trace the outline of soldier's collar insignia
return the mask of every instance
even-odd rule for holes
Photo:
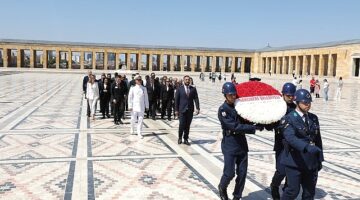
[[[222,114],[223,118],[224,117],[226,116],[226,112],[223,111]]]
[[[284,124],[285,123],[285,119],[283,119],[282,121],[281,119],[281,124]]]

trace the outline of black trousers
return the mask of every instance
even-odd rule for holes
[[[285,190],[281,198],[281,200],[291,200],[295,199],[298,195],[300,191],[300,186],[302,187],[303,191],[302,196],[302,200],[312,200],[314,199],[316,186],[318,175],[318,171],[316,170],[312,171],[304,170],[299,169],[294,167],[290,167],[286,166],[285,168],[287,180],[288,180],[288,186]]]
[[[170,100],[164,99],[166,100],[162,100],[161,113],[161,118],[163,118],[164,117],[166,112],[167,112],[167,116],[169,120],[171,118],[172,104],[172,100]]]
[[[122,101],[118,101],[120,102],[116,102],[114,105],[114,122],[118,122],[122,119],[121,118],[123,115],[124,110],[123,109],[124,105],[123,107],[124,102]]]
[[[179,139],[182,139],[183,135],[185,140],[188,140],[189,135],[190,127],[193,117],[193,112],[188,110],[186,112],[180,113],[179,114],[179,129],[178,133]]]
[[[220,187],[225,189],[226,188],[227,188],[231,181],[235,176],[235,172],[236,173],[235,186],[233,194],[234,197],[240,198],[242,197],[242,193],[244,189],[246,179],[248,164],[248,156],[247,152],[241,152],[235,153],[227,152],[223,152],[224,158],[224,163],[223,174],[220,181]]]
[[[275,151],[276,166],[276,170],[273,176],[271,184],[273,186],[279,187],[280,186],[282,181],[286,176],[285,170],[285,166],[281,164],[281,150],[277,150],[279,151]],[[285,180],[285,182],[284,189],[287,185],[287,180]]]
[[[109,106],[110,98],[100,98],[100,110],[103,116],[105,116],[105,114],[108,115],[109,113]]]
[[[87,115],[89,118],[91,114],[89,102],[87,99]]]
[[[151,100],[153,101],[149,101],[149,112],[148,110],[147,115],[148,119],[150,115],[152,118],[155,118],[156,114],[156,109],[157,105],[156,102],[157,104],[156,100]]]

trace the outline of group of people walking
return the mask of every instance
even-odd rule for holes
[[[155,120],[158,113],[164,121],[166,116],[168,121],[179,118],[179,137],[178,144],[184,143],[190,145],[188,139],[191,121],[193,117],[193,113],[198,114],[200,110],[198,96],[196,88],[193,84],[192,80],[188,75],[181,79],[164,76],[161,78],[156,77],[155,72],[150,75],[146,75],[144,80],[138,73],[132,75],[132,80],[128,80],[125,75],[121,76],[117,72],[112,79],[111,74],[102,74],[98,81],[95,76],[90,70],[87,75],[83,79],[83,90],[87,103],[87,115],[93,120],[95,120],[95,113],[97,109],[97,103],[100,99],[100,110],[103,119],[113,116],[115,125],[123,124],[122,119],[125,119],[125,111],[130,111],[131,115],[131,134],[136,134],[142,139],[142,126],[144,116]]]
[[[247,121],[237,114],[234,105],[237,95],[235,84],[228,82],[223,85],[222,92],[225,98],[225,102],[219,107],[218,116],[223,132],[223,138],[221,144],[221,149],[224,156],[224,164],[223,173],[218,188],[221,200],[229,199],[227,192],[230,181],[234,178],[236,173],[235,186],[233,193],[233,200],[241,199],[245,184],[248,164],[248,146],[245,134],[255,134],[256,131],[262,131],[264,128],[268,130],[273,130],[275,135],[274,146],[276,165],[275,170],[270,187],[272,198],[276,200],[294,200],[299,195],[301,185],[303,190],[302,199],[314,199],[318,173],[322,168],[322,162],[324,161],[323,150],[318,117],[314,114],[309,112],[311,107],[312,97],[309,91],[305,89],[300,89],[296,90],[296,86],[291,83],[285,83],[282,88],[282,96],[287,105],[286,115],[279,121],[270,125],[254,124]],[[284,179],[286,180],[283,189],[283,193],[280,197],[279,187]]]

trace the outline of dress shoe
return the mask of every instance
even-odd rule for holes
[[[110,116],[111,115],[107,114],[107,118],[110,118]]]
[[[156,120],[156,118],[154,117],[152,117],[152,120]]]
[[[233,197],[233,200],[240,200],[242,198],[237,197]]]
[[[178,139],[178,144],[182,144],[182,139]]]
[[[168,121],[171,121],[171,118],[168,118]]]
[[[102,119],[105,119],[105,116],[103,116]]]
[[[184,144],[189,145],[191,144],[187,141],[189,140],[184,140]]]
[[[161,117],[162,120],[165,120],[165,117]]]
[[[218,187],[218,189],[220,197],[221,200],[228,200],[228,197],[226,187],[225,189],[221,188],[220,184]]]
[[[271,185],[270,184],[271,192],[271,193],[273,200],[280,200],[280,198],[279,187]]]
[[[124,124],[122,120],[119,121],[120,124]]]

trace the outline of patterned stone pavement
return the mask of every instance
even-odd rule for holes
[[[221,131],[216,112],[223,99],[220,93],[221,83],[200,82],[194,74],[195,83],[200,96],[201,114],[194,117],[190,132],[191,146],[177,145],[177,135],[178,121],[156,120],[145,119],[144,139],[129,134],[129,120],[128,113],[124,125],[114,125],[110,119],[101,120],[99,114],[94,122],[86,118],[86,105],[81,92],[82,74],[32,73],[1,73],[0,80],[2,87],[0,98],[0,199],[190,199],[219,199],[216,188],[222,172],[223,158],[220,149]],[[332,98],[326,103],[321,99],[315,99],[311,110],[320,118],[326,161],[323,169],[320,173],[317,188],[316,199],[360,199],[360,111],[360,89],[354,83],[345,83],[342,101],[336,101]],[[248,175],[243,199],[271,199],[268,188],[274,171],[273,132],[264,131],[247,137],[250,149]],[[279,88],[290,77],[263,77],[263,81]],[[335,95],[335,83],[332,79],[330,97]],[[239,76],[237,80],[244,80],[245,76]],[[227,191],[231,194],[232,184]]]

